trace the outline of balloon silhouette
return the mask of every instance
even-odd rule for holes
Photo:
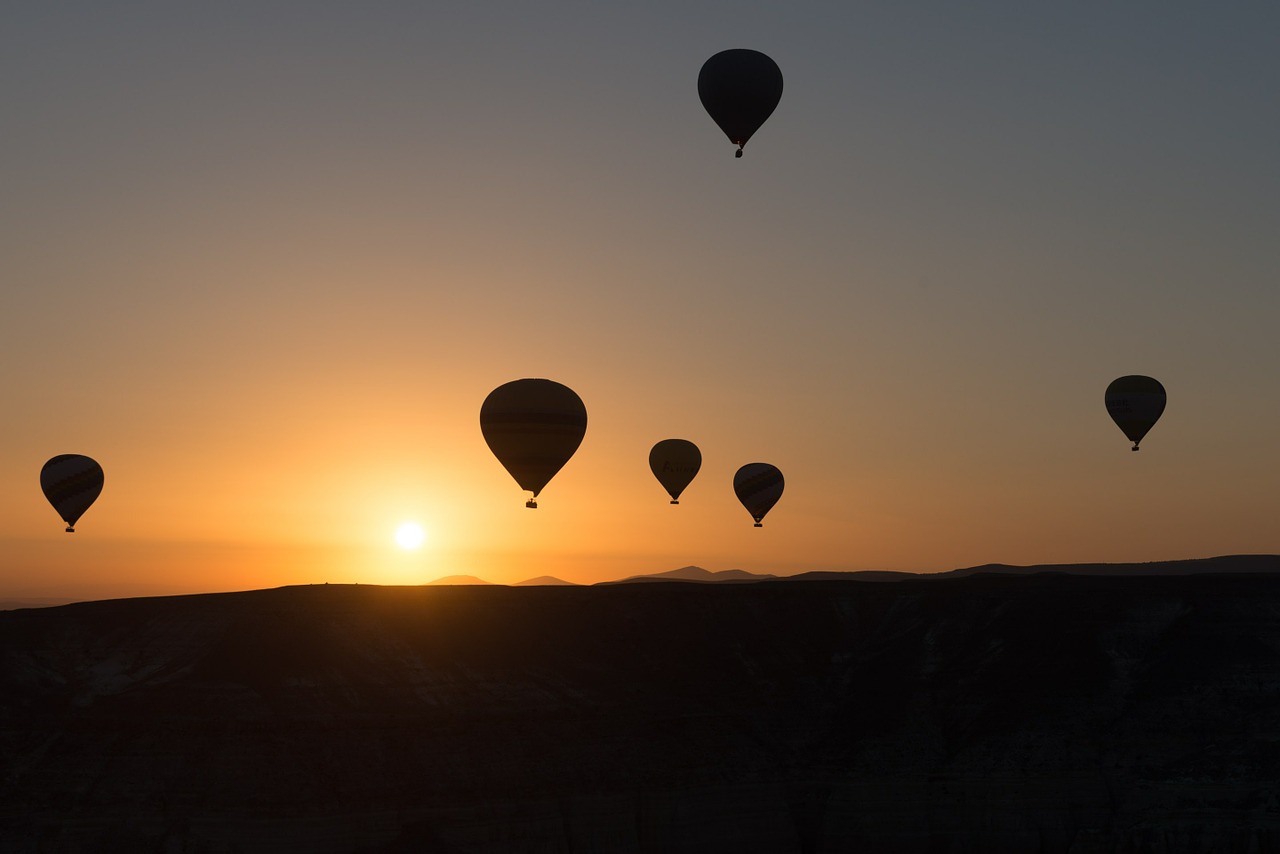
[[[739,468],[734,477],[733,485],[736,496],[756,522],[754,527],[762,527],[762,520],[783,494],[784,479],[780,470],[774,466],[766,463],[750,463]]]
[[[681,439],[666,439],[655,444],[649,453],[649,465],[654,475],[671,497],[671,504],[679,504],[679,496],[697,474],[701,465],[701,455],[697,446],[692,442]]]
[[[99,496],[104,486],[104,472],[100,465],[90,457],[74,454],[65,454],[53,457],[44,464],[40,473],[41,489],[47,499],[67,525],[66,532],[74,532],[74,525]]]
[[[704,63],[698,77],[698,93],[703,106],[733,144],[739,145],[734,157],[741,157],[746,143],[775,110],[781,98],[783,87],[782,73],[775,62],[765,54],[750,49],[730,49],[715,54]]]
[[[1155,379],[1137,374],[1118,378],[1110,383],[1106,390],[1105,401],[1108,414],[1133,444],[1132,451],[1138,451],[1140,442],[1160,417],[1166,406],[1166,393],[1164,387]]]
[[[551,380],[526,378],[510,382],[498,387],[489,394],[481,407],[480,424],[485,441],[496,457],[522,488],[534,494],[525,506],[536,509],[538,494],[574,454],[584,437],[587,421],[585,406],[577,394],[567,387]]]

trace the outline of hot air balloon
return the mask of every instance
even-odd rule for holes
[[[1119,377],[1110,383],[1106,390],[1105,401],[1108,414],[1133,444],[1132,451],[1138,451],[1140,442],[1160,417],[1166,406],[1166,393],[1162,384],[1153,378],[1137,375]]]
[[[755,520],[755,527],[762,527],[762,520],[783,494],[784,479],[780,470],[774,466],[766,463],[750,463],[739,468],[734,477],[733,486],[739,500]]]
[[[734,157],[741,157],[746,143],[775,110],[781,98],[783,87],[782,73],[776,63],[765,54],[749,49],[730,49],[715,54],[705,62],[700,71],[697,84],[700,100],[711,117],[738,149]]]
[[[671,497],[670,504],[679,504],[679,496],[697,474],[701,465],[701,455],[697,446],[688,440],[678,439],[666,439],[655,444],[649,453],[649,462],[652,472]]]
[[[574,454],[584,437],[587,421],[585,406],[577,394],[565,386],[550,380],[526,378],[501,385],[489,394],[481,407],[480,424],[485,440],[492,452],[522,488],[534,494],[525,506],[536,509],[538,494]]]
[[[90,457],[74,454],[63,454],[51,458],[43,465],[40,475],[41,489],[47,499],[67,525],[66,532],[74,532],[74,526],[78,520],[100,495],[104,484],[104,472],[100,465]]]

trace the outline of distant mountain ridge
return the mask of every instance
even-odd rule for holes
[[[442,585],[490,585],[494,583],[469,575],[451,575],[435,579],[426,583],[431,586]]]
[[[33,608],[53,607],[84,600],[75,598],[35,597],[28,598],[20,597],[15,597],[8,599],[0,600],[0,611]]]
[[[1205,574],[1262,573],[1280,573],[1280,555],[1229,555],[1204,558],[1146,562],[1019,565],[993,563],[933,573],[918,573],[884,570],[846,571],[815,571],[776,578],[780,581],[888,581],[952,579],[980,575],[1024,575],[1055,574],[1087,576],[1181,576]]]
[[[993,563],[938,572],[916,572],[889,570],[810,571],[789,575],[755,573],[739,569],[713,571],[694,565],[657,573],[636,575],[584,585],[550,576],[540,576],[502,586],[471,575],[449,575],[427,582],[425,586],[457,586],[568,587],[667,582],[716,583],[769,583],[855,581],[868,583],[950,579],[984,575],[1027,576],[1050,574],[1081,576],[1170,576],[1280,573],[1280,554],[1241,554],[1188,559],[1142,562],[1016,565]],[[51,607],[78,602],[131,598],[170,594],[132,594],[95,598],[14,596],[0,601],[0,611]]]
[[[599,582],[600,585],[672,581],[703,583],[750,583],[779,578],[775,575],[753,573],[738,569],[711,571],[697,566],[689,565],[678,569],[664,572],[631,576],[613,581]]]
[[[911,580],[939,580],[987,574],[1002,575],[1035,575],[1047,573],[1089,576],[1179,576],[1204,574],[1257,573],[1280,573],[1280,555],[1257,554],[1253,555],[1228,555],[1203,558],[1141,562],[1015,565],[994,563],[930,573],[888,570],[814,571],[788,575],[754,573],[738,569],[712,571],[693,565],[665,572],[637,575],[610,581],[598,582],[598,585],[676,581],[704,583],[741,583],[807,581],[840,581],[891,582]]]
[[[1117,575],[1140,576],[1280,572],[1280,555],[1229,555],[1204,558],[1146,562],[1066,564],[1049,564],[1026,566],[988,564],[935,574],[939,577],[961,577],[978,574],[1032,574],[1052,572],[1074,575]]]

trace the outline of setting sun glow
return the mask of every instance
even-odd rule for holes
[[[400,547],[406,550],[413,550],[418,548],[425,542],[426,532],[419,524],[412,522],[405,522],[396,529],[395,540]]]

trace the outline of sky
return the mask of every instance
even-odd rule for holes
[[[813,570],[939,571],[976,564],[1141,561],[1280,551],[1277,366],[1280,263],[1280,5],[1257,3],[551,3],[25,3],[8,7],[0,34],[0,371],[6,416],[0,429],[0,595],[98,597],[245,589],[321,581],[411,585],[458,573],[507,584],[547,573],[580,584],[688,565],[787,574]],[[583,446],[541,494],[536,512],[482,440],[477,413],[492,388],[522,376],[556,379],[581,395],[590,416]],[[732,46],[763,50],[781,66],[786,86],[778,108],[739,158],[697,100],[696,75],[708,56]],[[102,496],[69,536],[37,486],[41,464],[61,452],[94,456],[107,474]],[[1168,409],[1135,455],[1102,406],[1107,383],[1127,373],[1155,376],[1168,389]],[[649,447],[673,436],[699,444],[704,467],[675,508],[647,468]],[[758,530],[731,491],[734,470],[757,460],[780,467],[787,490]],[[421,549],[399,549],[393,532],[408,519],[428,532]]]

